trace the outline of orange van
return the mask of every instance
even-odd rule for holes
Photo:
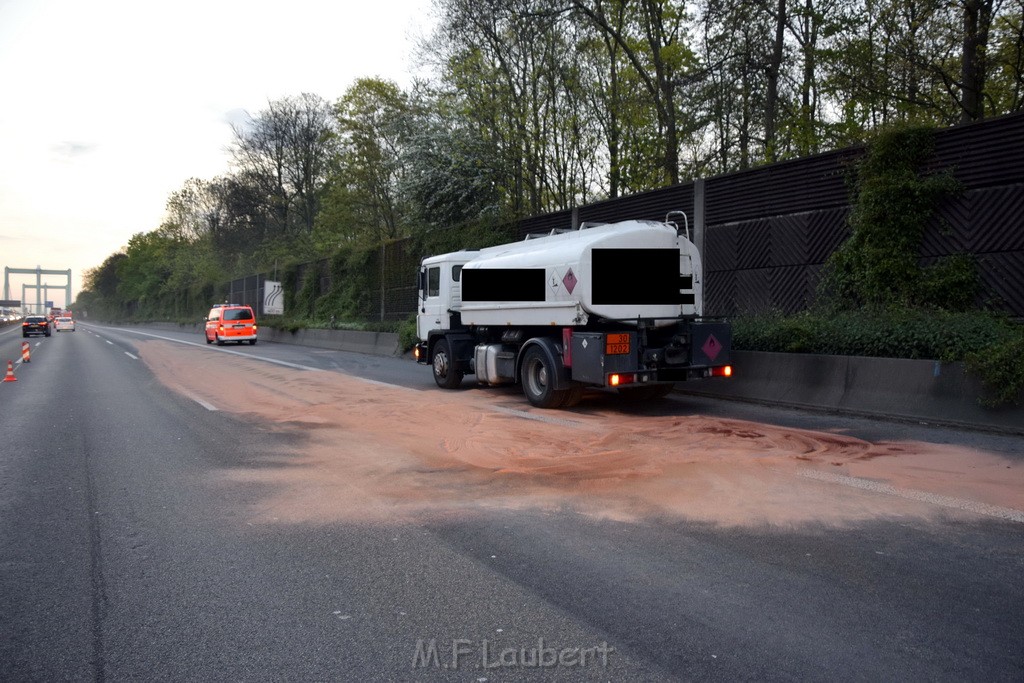
[[[228,341],[241,343],[246,342],[254,346],[257,342],[257,326],[254,312],[250,306],[232,304],[216,305],[210,311],[205,323],[205,337],[208,344],[215,342],[219,345],[223,345]]]

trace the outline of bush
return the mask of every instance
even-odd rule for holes
[[[415,316],[411,316],[406,320],[401,322],[398,327],[399,341],[400,350],[404,352],[413,348],[418,340],[416,325],[416,320]]]
[[[397,333],[401,333],[404,322],[400,321],[373,321],[345,320],[303,317],[292,317],[290,318],[277,318],[273,322],[265,323],[265,327],[272,327],[291,332],[295,332],[302,329],[326,329]]]
[[[925,228],[940,199],[961,189],[951,172],[924,174],[921,170],[933,154],[934,130],[927,127],[895,127],[880,132],[870,144],[863,159],[857,164],[853,190],[854,199],[849,220],[851,235],[828,259],[819,291],[832,304],[850,308],[893,305],[932,306],[963,309],[972,303],[976,289],[973,261],[965,257],[946,259],[929,268],[919,267],[919,250]]]
[[[953,312],[937,309],[886,308],[873,310],[853,311],[812,310],[789,316],[777,314],[738,317],[733,322],[733,347],[739,350],[790,352],[938,360],[949,362],[962,360],[971,371],[977,373],[991,394],[986,404],[993,405],[1015,401],[1024,387],[1024,327],[996,314],[982,311],[968,312]]]
[[[1017,337],[993,344],[981,350],[969,353],[965,359],[967,367],[981,378],[984,385],[990,394],[982,399],[983,404],[990,407],[1013,403],[1019,404],[1021,391],[1024,386],[1024,335],[1019,333]]]

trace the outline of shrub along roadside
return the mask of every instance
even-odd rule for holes
[[[984,405],[993,406],[1018,401],[1024,386],[1024,327],[992,312],[967,310],[974,305],[979,287],[972,258],[964,254],[948,257],[925,269],[920,266],[920,247],[924,231],[938,201],[961,190],[950,169],[923,173],[933,155],[934,131],[923,127],[896,127],[878,132],[855,169],[850,220],[851,236],[828,259],[818,288],[820,307],[790,316],[775,315],[743,316],[733,321],[734,349],[746,350],[962,361],[985,385]]]
[[[851,181],[853,193],[849,221],[851,235],[828,259],[818,291],[833,306],[853,311],[865,306],[917,306],[965,310],[973,304],[977,290],[973,258],[963,254],[943,258],[929,268],[920,265],[920,247],[926,227],[940,199],[958,194],[962,189],[950,170],[924,172],[934,151],[934,128],[919,126],[897,126],[879,131],[868,145],[865,156],[856,164]]]
[[[740,350],[786,352],[960,361],[980,377],[989,393],[983,402],[990,406],[1015,402],[1024,388],[1024,327],[1004,317],[987,312],[953,312],[935,309],[888,308],[876,310],[849,311],[811,310],[788,316],[773,314],[739,317],[733,320],[733,348]]]

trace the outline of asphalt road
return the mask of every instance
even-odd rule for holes
[[[464,518],[353,524],[253,525],[268,483],[226,480],[217,473],[270,461],[285,447],[301,447],[294,437],[204,406],[163,387],[137,357],[136,342],[148,334],[195,343],[197,353],[226,352],[203,344],[200,336],[154,329],[116,330],[81,324],[78,331],[34,340],[32,358],[0,392],[0,680],[382,680],[909,680],[1024,680],[1024,523],[960,515],[923,520],[902,518],[837,527],[729,529],[674,520],[628,523],[594,519],[572,511],[482,511]],[[679,397],[641,412],[694,411],[812,429],[840,427],[865,439],[906,438],[984,448],[1024,462],[1024,445],[1007,437]],[[317,367],[434,391],[429,372],[406,361],[264,343],[226,350],[297,367]],[[20,357],[21,335],[0,328],[0,362]]]

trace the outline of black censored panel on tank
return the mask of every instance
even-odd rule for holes
[[[504,301],[511,302],[541,302],[546,300],[545,270],[541,268],[525,269],[473,269],[467,268],[462,270],[462,301],[468,302]]]
[[[598,305],[670,305],[691,304],[695,301],[692,293],[682,293],[682,289],[692,289],[692,277],[679,275],[680,252],[677,248],[662,249],[593,249],[593,270],[592,301]]]

